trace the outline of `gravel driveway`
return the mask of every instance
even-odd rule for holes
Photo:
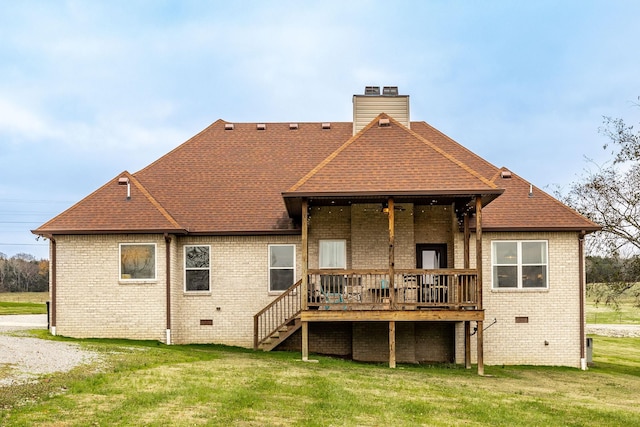
[[[57,372],[68,371],[81,364],[88,363],[96,359],[99,355],[82,349],[76,344],[44,340],[36,338],[8,335],[20,330],[31,329],[47,329],[46,315],[6,315],[0,317],[0,387],[36,380],[39,376]]]

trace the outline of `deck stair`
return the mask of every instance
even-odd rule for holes
[[[259,344],[259,349],[266,351],[271,351],[284,341],[290,336],[294,333],[301,328],[302,323],[299,316],[292,319],[287,323],[283,325],[277,330],[270,335]]]
[[[254,316],[254,350],[260,350],[269,351],[275,348],[287,338],[300,328],[302,323],[300,319],[301,309],[301,280],[300,280],[284,292]]]

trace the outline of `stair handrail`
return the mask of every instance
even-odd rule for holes
[[[254,349],[258,349],[260,345],[269,337],[299,315],[302,309],[301,279],[280,295],[256,314],[254,316]]]

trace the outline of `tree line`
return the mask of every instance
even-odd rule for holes
[[[48,291],[49,285],[49,261],[44,259],[38,260],[32,255],[24,253],[20,253],[9,257],[0,251],[0,292],[41,292]]]

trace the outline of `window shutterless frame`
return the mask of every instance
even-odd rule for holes
[[[321,239],[319,242],[319,269],[346,269],[346,240],[342,239]]]
[[[295,271],[296,267],[295,262],[296,258],[295,249],[295,245],[291,244],[270,244],[268,247],[269,288],[269,292],[282,292],[286,290],[295,283]]]
[[[155,281],[157,276],[156,243],[119,243],[119,280],[126,282]]]
[[[492,273],[492,289],[548,289],[549,285],[548,270],[548,240],[505,240],[503,241],[492,241],[491,251]]]
[[[184,288],[185,292],[210,292],[211,288],[211,245],[184,245]]]

